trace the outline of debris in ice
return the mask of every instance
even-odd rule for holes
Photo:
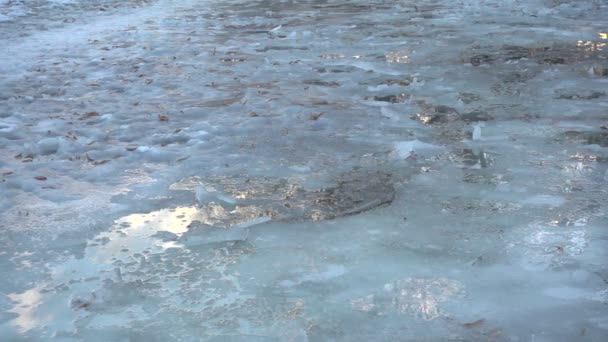
[[[392,303],[397,312],[413,314],[426,320],[436,319],[442,315],[441,304],[447,301],[455,298],[463,293],[463,285],[456,281],[443,278],[431,279],[421,278],[406,278],[394,282],[387,291],[392,294]]]
[[[394,50],[396,51],[391,51],[387,53],[386,53],[385,57],[387,62],[390,63],[405,64],[410,62],[410,58],[409,56],[411,55],[412,51],[408,50]]]
[[[478,319],[478,320],[470,322],[464,323],[462,325],[463,327],[468,328],[474,328],[479,327],[485,323],[485,319]]]
[[[228,194],[224,202],[235,205],[227,210],[224,215],[240,222],[248,221],[250,219],[236,218],[242,215],[250,216],[255,212],[262,216],[268,216],[274,219],[287,221],[312,220],[316,221],[361,213],[392,202],[394,194],[392,175],[382,172],[353,171],[342,175],[337,179],[337,184],[329,187],[313,190],[306,190],[303,185],[280,178],[264,177],[253,178],[227,177],[210,178],[204,181],[204,185],[195,185],[195,196],[200,204],[218,197],[215,193],[206,191],[204,187],[213,188],[220,188]],[[212,206],[207,206],[203,211],[225,211]],[[174,185],[173,188],[182,188],[183,185]],[[209,217],[220,217],[215,214],[209,214]],[[182,184],[187,184],[188,180],[183,180]],[[428,144],[419,143],[424,147]]]
[[[460,117],[460,113],[454,108],[448,106],[442,105],[436,105],[430,104],[425,101],[416,101],[416,104],[420,107],[422,111],[415,114],[411,118],[425,124],[432,125],[449,123],[458,120]]]
[[[457,152],[452,155],[452,159],[456,162],[462,167],[472,169],[476,169],[487,168],[493,164],[494,158],[490,154],[485,152],[481,149],[476,149],[466,148]]]
[[[0,336],[5,340],[173,340],[177,337],[205,340],[471,340],[604,340],[608,326],[605,284],[608,279],[606,231],[608,138],[606,127],[608,56],[605,27],[606,1],[547,0],[513,1],[438,0],[400,1],[106,1],[61,0],[41,1],[0,1],[0,225],[0,272]]]
[[[377,310],[377,306],[375,303],[375,297],[373,294],[364,297],[351,300],[351,306],[353,310],[369,313],[373,313]]]
[[[451,300],[459,299],[464,293],[464,286],[459,282],[454,280],[443,278],[416,278],[408,277],[384,285],[384,292],[370,295],[352,300],[351,305],[354,310],[369,312],[373,312],[377,311],[385,314],[392,311],[402,314],[407,314],[425,320],[432,320],[446,315],[442,309],[442,304]]]
[[[210,203],[215,203],[220,204],[233,209],[238,202],[234,197],[227,195],[215,190],[211,191],[206,190],[204,186],[200,185],[195,188],[195,198],[198,205],[201,206],[206,205]]]
[[[204,245],[214,243],[232,241],[242,241],[246,240],[249,233],[247,226],[233,226],[229,228],[224,228],[211,226],[198,221],[194,221],[188,226],[188,230],[177,239],[178,242],[190,247]]]

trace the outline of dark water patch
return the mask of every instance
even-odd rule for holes
[[[608,75],[608,63],[606,63],[603,65],[599,64],[592,66],[590,70],[593,75],[601,77],[607,77]]]
[[[413,81],[411,77],[406,77],[401,79],[389,78],[390,79],[378,78],[366,79],[365,81],[359,82],[360,85],[375,86],[385,85],[388,86],[409,86],[412,82]]]
[[[465,104],[468,104],[479,101],[482,99],[480,95],[472,93],[462,92],[460,94],[459,92],[458,99],[461,101]]]
[[[407,94],[393,94],[389,95],[379,96],[367,97],[364,99],[369,100],[370,100],[382,102],[395,103],[401,103],[406,101],[411,97]]]
[[[465,122],[466,123],[470,123],[495,120],[494,119],[494,117],[486,112],[481,110],[476,110],[471,112],[463,114],[460,116],[461,120]]]
[[[570,44],[561,43],[545,46],[534,46],[530,47],[513,45],[506,45],[498,48],[492,47],[473,47],[465,61],[475,66],[505,62],[510,62],[524,60],[529,60],[541,64],[573,64],[579,62],[590,60],[600,60],[608,58],[608,54],[605,43],[593,41],[578,41]]]
[[[352,66],[340,65],[342,66],[323,67],[315,69],[315,71],[322,74],[327,73],[348,73],[353,72],[357,70],[357,68]]]
[[[607,95],[606,93],[601,91],[580,89],[560,89],[556,91],[556,99],[577,100],[591,100],[601,98]]]
[[[284,51],[297,50],[304,51],[309,49],[308,47],[290,46],[267,46],[265,47],[260,49],[256,49],[257,52],[277,51]]]
[[[578,143],[588,145],[598,145],[602,147],[608,147],[608,132],[604,131],[572,131],[567,131],[559,135],[556,140],[560,142],[565,142]]]
[[[456,155],[461,159],[464,166],[469,167],[477,167],[486,168],[493,164],[493,158],[482,150],[476,151],[472,149],[464,149]]]
[[[460,116],[459,112],[455,109],[451,107],[443,105],[432,105],[425,102],[419,101],[418,104],[422,110],[414,115],[410,118],[425,124],[433,125],[436,124],[441,124],[451,122],[458,120]]]
[[[239,199],[239,206],[250,207],[253,211],[270,216],[274,219],[291,221],[308,220],[322,220],[357,214],[368,211],[385,204],[389,204],[394,200],[395,193],[393,176],[388,173],[377,171],[355,171],[340,175],[336,180],[335,185],[317,190],[307,190],[299,184],[283,178],[263,177],[218,177],[209,179],[204,183],[215,188],[220,188],[226,193]]]
[[[336,87],[340,86],[340,83],[333,81],[312,80],[304,80],[303,83],[307,85],[311,85],[327,87]]]

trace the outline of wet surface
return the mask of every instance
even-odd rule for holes
[[[249,207],[258,212],[275,220],[290,221],[300,221],[309,220],[316,221],[358,214],[392,202],[395,195],[395,185],[396,181],[391,174],[378,171],[373,172],[359,170],[337,175],[336,184],[317,189],[309,190],[305,189],[306,184],[299,184],[296,179],[273,178],[267,177],[211,177],[204,179],[197,177],[185,179],[173,185],[174,189],[199,191],[198,202],[204,206],[207,202],[216,203],[222,203],[243,208]],[[230,226],[230,223],[222,224],[216,221],[215,225]],[[200,192],[206,193],[201,196]]]
[[[170,1],[0,0],[0,230],[0,336],[6,341],[208,340],[253,341],[452,340],[475,341],[604,341],[608,335],[608,235],[608,130],[608,62],[607,4],[601,1],[534,0],[528,1]]]

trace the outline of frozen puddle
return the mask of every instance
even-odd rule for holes
[[[0,341],[576,341],[608,341],[608,118],[608,37],[606,1],[546,0],[297,1],[293,0],[0,1],[0,290]]]
[[[187,304],[184,308],[215,306],[216,298],[220,306],[249,297],[241,294],[236,276],[226,273],[226,267],[237,260],[241,254],[250,253],[251,247],[243,240],[247,237],[234,238],[234,233],[224,228],[209,232],[198,231],[206,229],[192,224],[203,218],[198,207],[180,207],[144,214],[132,214],[116,221],[111,231],[99,235],[88,241],[82,257],[69,259],[49,269],[50,279],[25,292],[7,294],[17,305],[7,311],[19,315],[12,322],[22,333],[34,329],[44,329],[52,323],[54,332],[46,337],[54,337],[58,333],[68,334],[73,331],[75,322],[92,318],[90,313],[99,313],[93,320],[93,325],[129,328],[129,318],[145,319],[152,313],[145,313],[137,300],[154,293],[176,303],[183,302],[178,294],[186,284],[182,281],[189,273],[196,278],[203,277],[202,270],[217,274],[217,279],[208,278],[212,283],[218,282],[218,288],[204,286],[202,282],[197,286],[209,296],[196,299],[197,305]],[[191,251],[187,247],[205,245],[216,244],[203,259],[197,260],[198,253]],[[115,316],[119,312],[112,308],[114,304],[127,304],[129,309]],[[171,267],[176,260],[164,260],[170,254],[182,259],[178,267]],[[242,228],[259,222],[255,222],[241,222]],[[202,237],[204,241],[196,240],[197,236]]]
[[[269,256],[265,250],[257,251],[256,245],[265,246],[264,235],[253,234],[249,242],[249,227],[254,228],[269,221],[261,218],[240,222],[225,228],[214,227],[201,223],[223,218],[211,218],[198,206],[159,210],[148,214],[132,214],[117,220],[110,231],[98,235],[88,241],[81,257],[68,257],[61,263],[48,267],[48,277],[33,288],[21,293],[9,293],[8,298],[16,304],[6,312],[17,315],[10,323],[22,334],[39,330],[42,338],[72,338],[107,331],[111,335],[132,329],[132,325],[157,320],[160,316],[177,314],[184,311],[196,316],[207,317],[203,331],[210,336],[261,336],[286,338],[290,334],[306,336],[305,327],[315,319],[302,317],[307,301],[301,297],[276,304],[269,298],[261,297],[255,269],[240,269],[236,265],[244,258],[257,263],[255,254],[262,253],[262,259]],[[403,314],[430,320],[443,316],[441,304],[463,294],[463,287],[459,282],[441,278],[408,278],[385,284],[380,292],[363,298],[350,299],[353,311],[372,312],[374,315]],[[348,274],[349,270],[342,264],[320,264],[314,261],[313,251],[299,251],[297,247],[293,252],[305,254],[287,262],[297,266],[285,274],[289,279],[276,279],[274,285],[291,293],[318,284],[330,283]],[[283,248],[271,242],[269,249]],[[216,210],[216,215],[227,215]],[[272,327],[264,326],[272,321]],[[262,312],[270,316],[259,316]]]

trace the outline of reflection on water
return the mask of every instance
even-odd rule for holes
[[[607,43],[591,41],[584,41],[581,40],[577,41],[577,46],[582,48],[585,51],[591,52],[596,51],[601,51],[606,47]]]
[[[42,303],[42,296],[39,288],[36,287],[19,294],[13,293],[8,295],[9,298],[17,303],[9,312],[15,313],[20,316],[14,319],[13,323],[22,333],[34,328],[39,327],[42,323],[41,318],[36,316],[36,308]]]
[[[116,220],[111,231],[102,233],[88,241],[83,258],[71,258],[51,268],[47,279],[33,288],[20,294],[9,295],[15,304],[11,311],[19,315],[11,323],[22,332],[42,327],[53,318],[53,332],[73,330],[76,322],[84,322],[93,328],[127,327],[134,321],[150,319],[150,312],[142,307],[142,297],[161,298],[173,310],[191,310],[207,317],[216,317],[218,326],[208,327],[211,332],[231,331],[222,324],[237,316],[246,315],[251,323],[241,322],[243,331],[257,331],[255,324],[263,325],[270,321],[293,328],[294,321],[306,319],[303,314],[293,315],[293,302],[274,303],[247,290],[254,278],[245,277],[231,268],[240,263],[242,256],[254,254],[256,247],[248,242],[220,241],[203,246],[181,239],[197,229],[205,234],[205,229],[236,230],[248,222],[247,210],[237,207],[233,210],[214,208],[185,206],[146,213],[129,215]],[[387,284],[378,294],[378,301],[373,295],[352,302],[353,309],[360,311],[379,310],[409,315],[431,321],[442,316],[442,304],[461,294],[463,285],[457,281],[439,278],[407,278]],[[294,291],[311,285],[320,286],[346,274],[344,266],[335,264],[325,271],[295,272],[277,285]],[[240,217],[231,228],[207,228],[204,223],[214,219],[229,222],[230,215]],[[258,318],[260,308],[265,308],[264,317]]]
[[[4,99],[10,102],[5,125],[27,125],[19,113],[39,113],[24,132],[4,132],[0,143],[10,147],[0,166],[10,197],[24,192],[39,196],[64,191],[50,171],[93,183],[90,193],[103,192],[104,175],[124,173],[132,195],[121,197],[118,210],[138,210],[124,199],[169,204],[151,213],[134,213],[103,225],[104,232],[88,231],[83,223],[74,224],[76,246],[64,252],[64,241],[25,243],[16,248],[37,252],[15,259],[32,270],[33,283],[16,268],[9,273],[20,277],[6,286],[27,291],[9,294],[13,328],[45,341],[58,331],[67,339],[94,339],[171,340],[181,336],[226,340],[288,340],[284,332],[301,340],[409,340],[400,334],[430,331],[428,340],[442,340],[441,325],[459,340],[487,340],[460,323],[477,314],[505,331],[504,340],[527,340],[542,327],[566,326],[598,334],[592,319],[603,319],[605,307],[594,307],[585,302],[568,304],[538,298],[546,288],[568,289],[572,271],[578,271],[580,288],[605,287],[605,221],[606,139],[603,113],[607,32],[594,18],[551,20],[506,13],[544,13],[557,19],[561,9],[539,8],[541,1],[500,2],[400,1],[253,1],[164,1],[118,20],[109,8],[100,24],[114,23],[71,45],[48,43],[39,52],[37,38],[63,37],[76,27],[28,17],[28,22],[0,28],[16,38],[25,25],[49,29],[31,42],[31,71],[11,66]],[[43,135],[61,135],[64,128],[77,132],[61,140],[56,154],[19,160],[11,157]],[[64,226],[88,217],[68,200],[49,198],[59,215],[29,215]],[[77,103],[99,112],[85,120],[67,117],[51,121],[50,115],[71,113]],[[73,154],[84,156],[87,167],[72,173],[66,166]],[[18,180],[28,168],[45,172],[44,181]],[[80,18],[82,13],[66,5],[47,14]],[[10,243],[31,232],[18,226],[3,238]],[[569,128],[576,133],[571,140],[553,140]],[[559,298],[575,296],[566,290],[548,291]],[[189,195],[198,205],[176,206]],[[100,208],[97,199],[84,193],[93,208]],[[574,311],[584,313],[575,323],[568,320]],[[36,201],[15,197],[15,206]],[[167,179],[182,179],[167,190]],[[9,41],[17,52],[22,39]],[[248,228],[272,219],[274,224]],[[110,176],[107,184],[123,184]],[[0,213],[7,204],[0,195]],[[42,261],[39,254],[58,257]],[[506,298],[498,304],[497,293]]]
[[[301,182],[295,179],[270,177],[252,177],[232,176],[210,177],[204,181],[197,177],[186,178],[172,185],[172,189],[181,190],[194,190],[199,203],[204,204],[200,221],[206,224],[222,227],[226,227],[262,217],[269,217],[286,221],[311,220],[316,221],[351,215],[374,209],[382,205],[391,203],[394,198],[394,180],[392,174],[381,171],[370,171],[363,169],[354,169],[337,177],[334,185],[312,190],[307,189]],[[235,205],[238,199],[240,205],[229,211],[216,203]]]
[[[453,280],[440,278],[434,279],[406,278],[385,286],[385,290],[393,293],[393,304],[398,312],[403,313],[412,313],[426,320],[430,320],[441,316],[440,304],[447,301],[462,292],[463,288],[462,284]]]
[[[424,320],[432,320],[440,317],[445,314],[442,311],[442,304],[450,300],[455,299],[464,293],[464,286],[459,282],[454,280],[443,278],[413,278],[410,277],[385,284],[384,289],[384,293],[372,294],[364,297],[351,300],[351,306],[353,310],[378,314],[385,312],[395,311],[401,314],[409,314],[420,318]]]
[[[22,332],[43,326],[52,317],[42,314],[51,311],[55,317],[63,317],[66,325],[76,317],[82,316],[85,311],[95,308],[94,302],[99,300],[96,291],[108,286],[124,286],[122,284],[142,284],[142,270],[149,268],[149,260],[163,255],[171,249],[177,248],[187,255],[190,244],[187,239],[184,246],[178,238],[190,230],[201,230],[200,224],[191,225],[195,222],[206,224],[220,223],[224,227],[236,226],[240,228],[263,222],[254,207],[237,207],[230,211],[218,205],[210,205],[205,207],[187,206],[160,210],[149,213],[129,215],[116,220],[111,230],[100,234],[88,241],[83,259],[73,257],[50,269],[49,279],[33,288],[22,293],[12,293],[8,297],[16,303],[10,311],[19,315],[11,323]],[[225,260],[234,260],[232,253],[227,250],[217,254],[218,260],[208,259],[201,265],[219,270],[221,279],[234,284],[238,291],[238,280],[232,275],[223,273]],[[173,283],[170,275],[166,281]],[[205,235],[204,229],[199,234]],[[153,279],[157,272],[152,272]],[[238,293],[232,293],[233,298]],[[224,241],[215,239],[211,241]]]
[[[145,214],[133,214],[122,218],[116,221],[113,229],[109,232],[100,234],[87,246],[86,256],[91,259],[100,264],[108,263],[122,258],[126,255],[134,253],[141,253],[152,248],[156,251],[175,246],[173,242],[167,242],[151,237],[159,231],[166,231],[178,235],[183,233],[188,230],[188,226],[196,215],[198,210],[194,207],[178,207],[174,209],[165,209]]]
[[[387,53],[385,57],[387,62],[390,63],[399,63],[404,64],[409,63],[409,55],[412,51],[404,50],[399,50],[395,51],[392,51]]]

